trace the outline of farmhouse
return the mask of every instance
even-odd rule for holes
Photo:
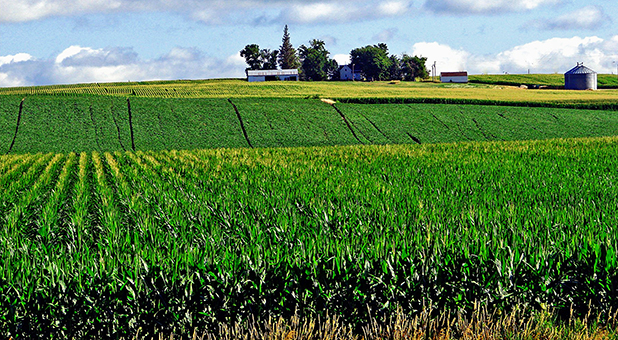
[[[299,81],[299,74],[297,69],[284,69],[282,70],[246,70],[247,78],[248,82],[254,82],[275,81],[279,80],[284,81]]]
[[[597,73],[589,68],[585,67],[582,63],[577,63],[577,66],[565,73],[565,89],[570,90],[597,90]]]
[[[354,67],[354,65],[344,65],[339,68],[340,76],[340,80],[354,80],[359,81],[363,80],[362,75],[362,70],[358,67]]]
[[[444,83],[467,83],[468,81],[468,73],[465,71],[461,72],[441,72],[440,77],[441,82]]]

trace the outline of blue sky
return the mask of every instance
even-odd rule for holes
[[[618,2],[611,0],[584,1],[580,0],[394,0],[384,1],[362,0],[93,0],[0,0],[0,87],[14,86],[137,80],[243,77],[246,65],[238,53],[246,44],[255,43],[263,48],[276,49],[281,45],[283,27],[288,23],[292,42],[297,47],[314,39],[323,39],[332,56],[344,64],[351,49],[381,42],[387,43],[391,53],[421,55],[428,58],[428,66],[436,61],[438,72],[464,70],[474,73],[562,73],[581,62],[601,73],[616,73],[618,60],[618,30],[613,18],[618,14]]]

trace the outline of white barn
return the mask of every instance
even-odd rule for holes
[[[340,76],[340,80],[350,80],[361,81],[363,80],[362,75],[362,70],[358,67],[353,67],[353,65],[344,65],[339,68]]]
[[[284,69],[282,70],[246,70],[247,78],[248,82],[254,82],[275,81],[279,80],[284,81],[299,81],[299,73],[297,69]]]
[[[441,72],[440,77],[441,82],[444,83],[467,83],[468,81],[468,73],[465,71],[461,72]]]

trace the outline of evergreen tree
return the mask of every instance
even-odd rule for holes
[[[295,50],[290,41],[290,37],[287,24],[284,29],[284,34],[282,40],[282,46],[280,47],[278,59],[279,65],[282,69],[297,69],[301,66],[297,55]]]

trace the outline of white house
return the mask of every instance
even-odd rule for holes
[[[285,81],[299,81],[299,73],[297,69],[284,69],[282,70],[246,70],[247,78],[248,82],[255,82],[274,81],[278,80]]]
[[[362,75],[362,70],[358,67],[354,67],[354,65],[344,65],[339,68],[340,76],[340,80],[354,80],[359,81],[363,80]]]
[[[468,73],[465,71],[461,72],[441,72],[440,77],[441,82],[444,83],[467,83],[468,81]]]

